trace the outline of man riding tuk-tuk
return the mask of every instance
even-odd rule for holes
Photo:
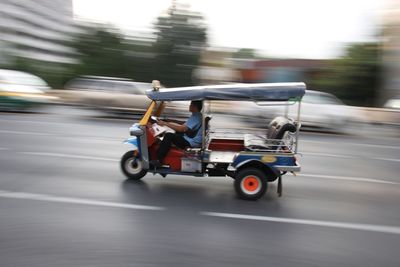
[[[295,173],[300,171],[300,166],[296,158],[300,125],[300,104],[306,88],[305,83],[271,83],[214,85],[171,88],[160,88],[159,82],[153,82],[153,88],[146,91],[147,95],[152,101],[141,120],[130,127],[130,137],[124,143],[133,145],[133,149],[124,154],[120,163],[122,171],[129,179],[140,180],[149,172],[165,177],[169,174],[195,176],[227,176],[233,178],[235,190],[241,199],[254,200],[258,199],[265,194],[268,183],[278,180],[278,193],[281,197],[282,187],[282,176],[288,172]],[[288,118],[286,109],[286,116],[280,116],[273,119],[269,124],[264,134],[257,134],[248,132],[228,130],[218,131],[209,127],[210,118],[204,105],[215,100],[222,101],[254,101],[258,103],[289,106],[297,104],[298,111],[296,119]],[[167,101],[184,101],[201,102],[203,109],[199,116],[201,120],[201,127],[194,127],[201,139],[201,145],[195,146],[168,146],[169,150],[162,153],[160,158],[160,145],[163,146],[163,137],[171,138],[171,134],[178,130],[184,132],[190,130],[187,124],[167,123],[163,121],[157,123],[165,107]]]

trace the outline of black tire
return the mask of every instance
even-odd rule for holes
[[[147,169],[143,169],[142,159],[136,157],[133,150],[126,152],[122,157],[120,163],[121,168],[123,173],[129,178],[127,179],[135,180],[139,180],[144,177],[147,173]]]
[[[255,168],[250,167],[240,170],[235,176],[234,187],[236,192],[240,198],[247,200],[257,200],[262,197],[265,193],[267,189],[267,183],[266,174],[262,170]]]

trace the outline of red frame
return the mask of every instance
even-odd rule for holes
[[[236,152],[244,151],[245,147],[244,146],[244,142],[243,140],[225,139],[212,139],[209,145],[208,144],[208,149],[212,150],[213,151],[238,151]]]
[[[166,165],[169,165],[171,170],[178,171],[182,170],[181,169],[181,159],[185,154],[185,152],[181,149],[175,147],[171,147],[171,148],[168,152],[162,163]],[[157,151],[159,147],[159,144],[155,141],[157,140],[154,134],[151,130],[151,124],[147,124],[146,131],[148,148],[149,150],[149,154],[150,160],[156,160],[157,158]]]
[[[209,145],[208,144],[208,149],[215,151],[235,151],[239,152],[244,150],[244,140],[224,139],[212,139]],[[171,170],[176,171],[181,171],[181,160],[185,155],[185,151],[179,148],[171,147],[171,148],[164,159],[162,163],[166,165],[169,165]],[[156,142],[157,140],[151,127],[151,123],[147,123],[146,127],[147,143],[149,151],[149,156],[150,160],[156,160],[157,151],[160,145]]]

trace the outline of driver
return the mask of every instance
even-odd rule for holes
[[[183,149],[189,147],[201,147],[202,143],[202,117],[201,113],[202,107],[202,101],[191,101],[189,108],[189,110],[192,114],[184,124],[179,124],[177,123],[158,120],[157,123],[162,126],[167,126],[174,130],[177,133],[166,133],[163,139],[157,152],[157,159],[150,162],[154,167],[160,167],[172,144],[178,147]]]

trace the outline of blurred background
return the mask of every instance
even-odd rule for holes
[[[143,110],[144,91],[155,78],[167,87],[234,82],[283,82],[304,81],[310,90],[328,93],[335,101],[329,103],[317,97],[324,94],[315,94],[310,101],[317,105],[310,111],[327,106],[325,119],[337,113],[347,113],[344,118],[336,119],[345,122],[358,118],[363,122],[399,125],[400,65],[399,1],[339,1],[326,4],[311,0],[294,3],[290,1],[256,1],[232,3],[228,1],[218,1],[160,0],[144,3],[137,1],[48,0],[30,1],[3,0],[0,4],[1,21],[0,26],[0,108],[10,110],[32,109],[40,104],[51,103],[69,104],[94,107],[110,110],[137,111]],[[243,110],[256,109],[255,114],[266,112],[252,103],[244,103]],[[6,70],[22,71],[21,73]]]
[[[399,266],[400,228],[400,0],[58,0],[0,0],[0,267],[87,266],[305,266]],[[132,147],[122,144],[129,135],[129,127],[140,118],[150,101],[145,94],[153,79],[168,87],[230,83],[305,82],[308,89],[302,101],[302,120],[297,159],[301,165],[301,172],[295,177],[288,172],[283,179],[283,197],[277,197],[277,183],[268,183],[267,195],[254,203],[236,198],[231,179],[224,177],[197,177],[168,174],[167,179],[150,173],[140,181],[127,181],[120,169],[120,157]],[[286,109],[252,102],[216,102],[211,103],[211,129],[243,128],[246,133],[265,132],[270,119],[281,114]],[[167,116],[188,117],[188,102],[168,105]],[[297,115],[290,105],[288,115]]]

